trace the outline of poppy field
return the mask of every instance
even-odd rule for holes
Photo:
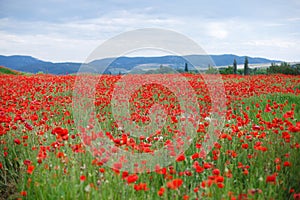
[[[151,105],[158,104],[165,110],[164,123],[150,134],[135,137],[117,122],[124,119],[115,119],[111,105],[114,90],[122,75],[102,75],[97,84],[94,99],[95,112],[93,120],[101,126],[101,132],[92,132],[91,136],[83,133],[93,129],[92,125],[77,128],[74,118],[73,92],[77,76],[73,75],[59,76],[38,74],[40,75],[0,75],[0,199],[231,199],[300,199],[300,104],[300,77],[284,75],[256,75],[250,76],[222,75],[226,109],[223,113],[224,123],[221,129],[217,131],[217,139],[207,153],[203,153],[201,148],[213,120],[209,113],[217,108],[212,107],[212,101],[202,76],[198,74],[183,74],[196,95],[198,108],[197,124],[193,123],[195,132],[188,148],[179,154],[173,154],[175,161],[165,166],[158,164],[152,170],[138,166],[132,171],[123,170],[124,160],[120,159],[110,166],[106,165],[110,157],[96,156],[106,151],[101,148],[91,152],[87,146],[96,139],[107,138],[113,145],[109,151],[114,151],[118,148],[126,152],[150,154],[165,146],[172,153],[172,147],[180,143],[179,138],[183,131],[176,125],[181,121],[191,118],[182,115],[178,98],[168,88],[158,84],[143,85],[130,96],[129,103],[130,122],[143,127],[151,122]],[[146,76],[156,76],[161,80],[168,80],[172,75],[155,74],[157,75],[132,75],[129,84],[133,85],[144,80]],[[119,92],[128,93],[125,87]],[[215,75],[209,75],[212,80]]]

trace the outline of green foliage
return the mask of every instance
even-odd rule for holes
[[[231,66],[226,67],[228,68],[222,69],[220,70],[220,74],[234,74],[234,68]]]
[[[209,66],[207,72],[206,70],[206,74],[218,74],[219,73],[218,69],[215,68],[211,66]]]
[[[236,59],[234,59],[233,66],[233,73],[236,74],[237,74],[237,63]]]
[[[249,65],[248,58],[248,57],[245,57],[244,68],[244,75],[249,75],[250,69],[249,70],[249,66],[248,63]]]
[[[257,75],[263,75],[267,74],[267,68],[253,68],[255,69],[250,69],[250,74]]]
[[[296,90],[300,90],[300,84],[294,87],[295,92]]]
[[[185,67],[184,71],[186,72],[190,71],[188,69],[188,65],[189,64],[185,63]]]
[[[171,68],[166,66],[161,65],[160,68],[146,71],[145,74],[174,74],[175,72],[176,71]]]
[[[285,62],[282,62],[280,65],[273,63],[271,65],[267,70],[267,73],[270,74],[279,74],[296,75],[300,75],[300,64],[297,64],[293,66],[289,66],[291,65]]]
[[[18,74],[18,72],[5,67],[0,66],[0,74],[10,74],[14,75]]]
[[[237,72],[237,74],[242,75],[243,75],[243,69],[238,69]]]

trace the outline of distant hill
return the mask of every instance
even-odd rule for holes
[[[40,72],[54,74],[76,73],[81,65],[81,63],[73,63],[69,62],[63,63],[58,63],[48,62],[37,59],[30,56],[25,56],[18,55],[14,56],[0,56],[0,65],[3,65],[11,69],[24,72],[36,73]]]
[[[115,74],[118,73],[126,73],[134,68],[137,69],[145,69],[147,70],[156,69],[162,65],[177,70],[184,70],[184,64],[187,63],[191,66],[190,61],[198,67],[207,69],[208,65],[215,66],[225,66],[232,65],[234,59],[236,59],[238,64],[243,64],[246,56],[240,56],[228,54],[224,55],[211,55],[210,57],[205,55],[190,55],[182,57],[178,56],[145,57],[129,57],[107,58],[93,61],[87,64],[87,65],[98,68],[98,71]],[[28,56],[14,55],[16,56],[0,56],[0,65],[3,65],[7,67],[18,71],[34,73],[40,72],[54,74],[68,74],[75,73],[80,69],[81,63],[70,62],[58,63],[48,62],[44,61]],[[248,57],[249,64],[259,64],[275,62],[281,62],[276,60],[271,60],[264,58],[258,58]],[[109,65],[108,69],[104,69],[104,68]]]

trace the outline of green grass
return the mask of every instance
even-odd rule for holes
[[[252,97],[238,101],[233,103],[233,106],[237,106],[240,107],[245,110],[248,105],[250,107],[250,111],[254,111],[258,110],[254,104],[259,103],[262,110],[266,107],[267,104],[271,104],[271,105],[275,102],[279,104],[282,103],[287,103],[288,105],[292,105],[292,104],[296,105],[294,113],[295,113],[295,119],[300,119],[300,106],[298,105],[300,101],[300,97],[296,95],[292,94],[273,93],[275,94],[262,95],[258,97]],[[254,112],[249,112],[250,118],[256,120],[256,113]],[[288,106],[284,108],[284,109],[281,113],[288,110],[290,107]],[[270,115],[267,113],[262,113],[267,116],[271,117],[274,115]]]
[[[16,75],[21,73],[14,70],[12,70],[8,68],[1,66],[0,67],[0,74],[7,74]]]

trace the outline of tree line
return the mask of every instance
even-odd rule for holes
[[[250,68],[249,66],[249,62],[247,57],[245,57],[244,65],[244,69],[238,69],[237,66],[237,62],[234,58],[233,65],[226,68],[217,69],[209,66],[208,71],[207,69],[206,73],[211,74],[215,74],[219,72],[221,74],[234,74],[245,75],[266,74],[279,74],[296,75],[300,75],[300,63],[298,64],[294,64],[292,65],[286,62],[283,62],[279,64],[273,63],[267,68]]]
[[[226,68],[216,68],[212,66],[209,65],[207,70],[197,70],[189,69],[188,63],[184,63],[184,65],[183,69],[179,69],[175,70],[167,66],[159,65],[161,66],[157,69],[153,70],[149,70],[145,72],[141,72],[137,71],[133,73],[160,74],[176,73],[176,71],[180,73],[197,73],[201,72],[208,74],[226,74],[247,75],[268,74],[279,74],[296,75],[300,75],[300,63],[292,65],[288,63],[284,62],[283,62],[279,64],[273,63],[272,62],[270,67],[264,68],[250,68],[249,65],[248,57],[245,57],[244,63],[244,67],[242,69],[238,69],[237,66],[237,62],[235,58],[233,61],[233,65]],[[121,71],[118,75],[122,75]]]

